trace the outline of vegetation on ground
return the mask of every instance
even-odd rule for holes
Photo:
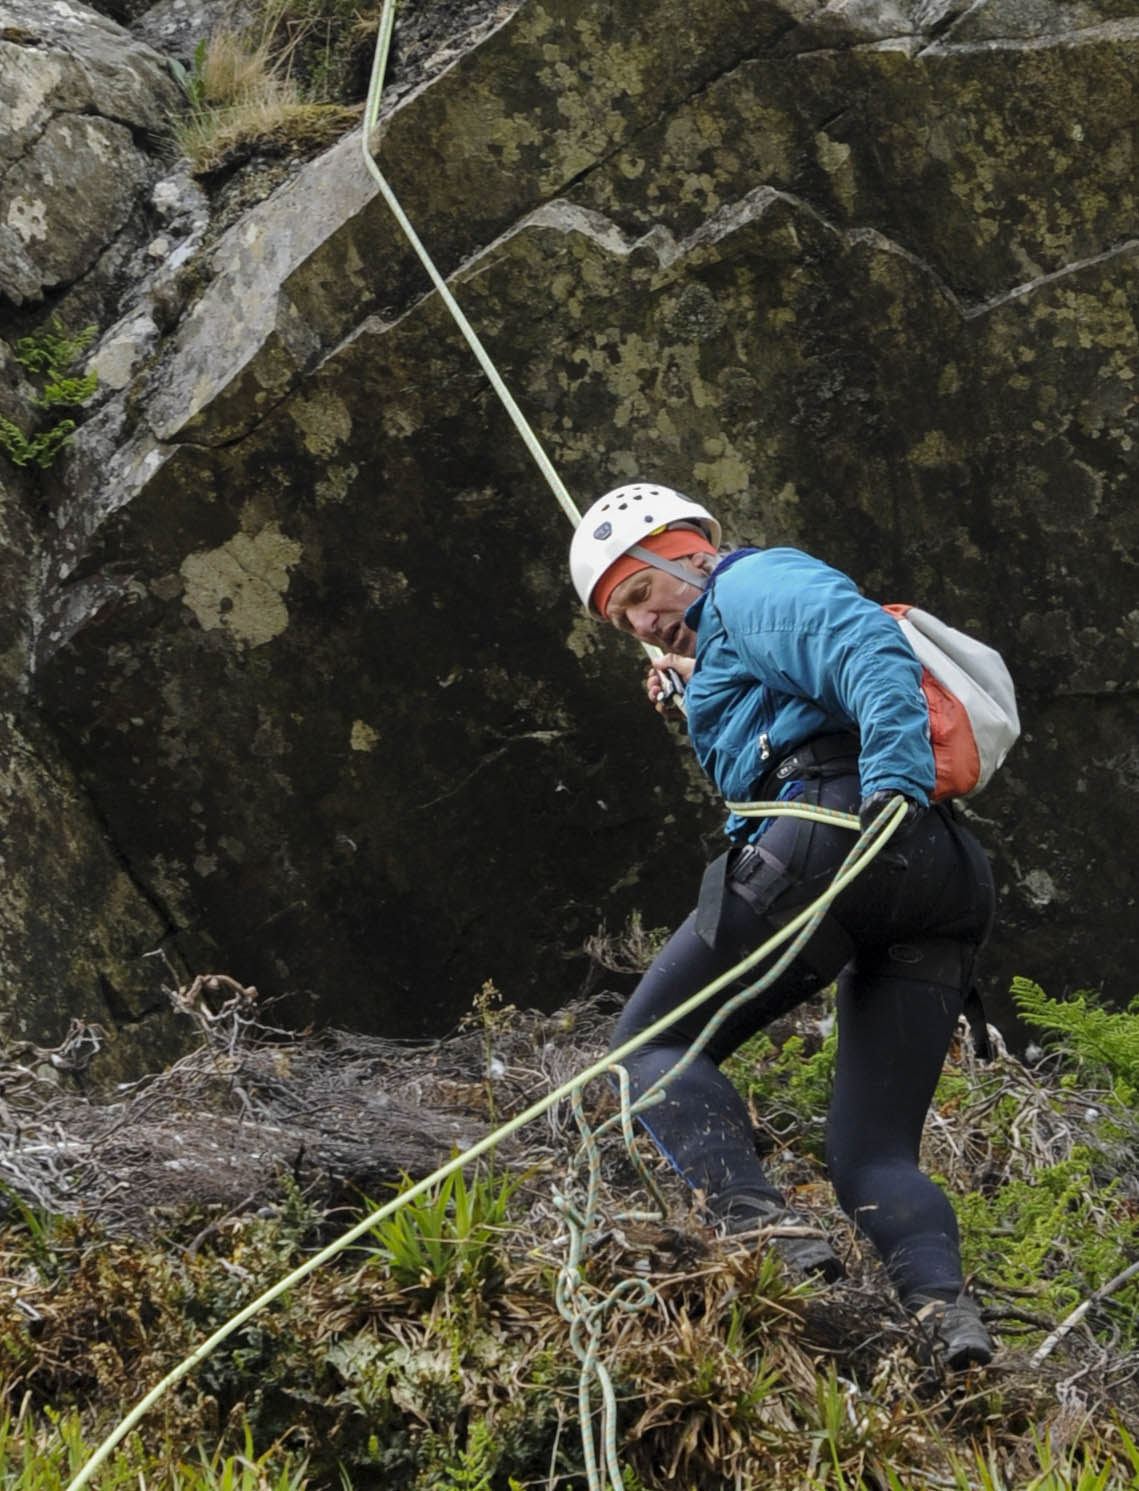
[[[1021,1016],[1043,1033],[1046,1041],[1067,1056],[1069,1068],[1061,1080],[1067,1085],[1075,1085],[1086,1071],[1095,1080],[1106,1080],[1117,1103],[1130,1109],[1139,1105],[1139,996],[1123,1012],[1106,1009],[1092,992],[1077,993],[1064,1000],[1051,999],[1036,984],[1022,977],[1013,980],[1012,993]]]
[[[1112,1014],[1084,995],[1055,1007],[1035,986],[1018,984],[1018,998],[1049,1052],[1030,1066],[1003,1048],[980,1064],[964,1031],[947,1065],[927,1130],[925,1161],[955,1196],[975,1290],[1002,1350],[989,1368],[947,1375],[892,1297],[879,1265],[836,1211],[817,1153],[836,1037],[826,1005],[733,1060],[773,1172],[844,1253],[849,1279],[825,1288],[791,1279],[768,1249],[719,1243],[692,1216],[680,1186],[658,1169],[664,1214],[640,1186],[618,1130],[594,1144],[588,1136],[615,1108],[604,1082],[590,1087],[578,1121],[567,1102],[524,1130],[483,1170],[473,1166],[413,1201],[247,1322],[172,1390],[100,1472],[100,1487],[367,1488],[587,1491],[589,1463],[579,1410],[584,1396],[591,1453],[605,1466],[604,1383],[614,1393],[613,1447],[627,1491],[748,1487],[882,1491],[932,1487],[985,1491],[1119,1491],[1139,1485],[1139,1188],[1132,1168],[1139,1123],[1127,1102],[1135,1011]],[[95,1205],[90,1172],[99,1150],[77,1146],[64,1108],[31,1104],[33,1086],[53,1081],[28,1059],[0,1063],[10,1136],[0,1154],[0,1384],[0,1485],[32,1491],[60,1488],[130,1404],[229,1317],[371,1208],[346,1171],[315,1184],[300,1164],[266,1179],[276,1200],[220,1205],[195,1196],[194,1151],[208,1152],[228,1114],[245,1114],[248,1148],[262,1143],[256,1116],[268,1093],[294,1110],[303,1101],[306,1045],[225,1006],[200,1027],[217,1076],[208,1098],[172,1112],[159,1079],[129,1096],[181,1136],[182,1196],[149,1212]],[[601,1052],[612,1009],[594,1000],[551,1017],[504,1008],[485,987],[469,1026],[448,1041],[401,1048],[385,1062],[340,1062],[346,1084],[387,1083],[392,1097],[500,1123]],[[83,1100],[109,1109],[122,1143],[143,1149],[121,1093]],[[37,1202],[46,1152],[60,1171],[51,1212]],[[330,1095],[311,1090],[312,1122]],[[67,1166],[74,1170],[76,1202],[66,1203]]]

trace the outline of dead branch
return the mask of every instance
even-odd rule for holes
[[[1106,1298],[1139,1273],[1139,1259],[1101,1286],[1075,1308],[1046,1339],[1033,1355],[1031,1362],[1033,1367],[1039,1366],[1084,1317],[1092,1306]]]

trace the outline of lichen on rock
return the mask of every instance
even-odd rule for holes
[[[797,543],[848,570],[876,597],[919,601],[1003,649],[1021,689],[1026,736],[975,813],[1007,890],[990,962],[997,990],[1026,958],[1048,961],[1052,983],[1095,981],[1125,997],[1136,951],[1124,878],[1092,875],[1139,813],[1132,778],[1112,765],[1109,810],[1090,789],[1076,803],[1084,852],[1058,832],[1058,789],[1130,735],[1138,664],[1135,612],[1136,205],[1129,165],[1139,27],[1121,2],[1087,0],[1059,16],[1029,0],[970,5],[639,0],[616,9],[569,0],[479,6],[476,45],[447,47],[386,112],[370,146],[579,504],[615,482],[649,474],[715,502],[733,542]],[[223,188],[154,190],[145,148],[127,237],[143,224],[156,281],[105,322],[103,399],[41,498],[47,531],[24,532],[35,626],[12,610],[11,660],[34,648],[34,706],[51,722],[130,870],[168,911],[191,963],[223,951],[241,976],[295,992],[336,989],[338,1018],[418,1031],[466,1008],[473,974],[555,1002],[593,975],[580,949],[598,921],[652,905],[654,922],[682,917],[720,818],[677,742],[640,703],[635,656],[581,621],[563,573],[568,527],[364,168],[357,134],[296,164],[256,206]],[[51,42],[25,101],[17,180],[49,121],[40,104],[71,65]],[[47,271],[28,206],[11,274]],[[105,91],[109,24],[86,19]],[[1037,868],[1064,892],[1046,906],[1030,893]],[[154,61],[128,49],[132,77],[150,77]],[[469,875],[439,875],[439,844]],[[109,247],[86,275],[110,280]]]
[[[185,583],[183,598],[204,631],[224,628],[239,644],[251,647],[263,646],[286,629],[289,617],[285,600],[290,572],[302,556],[302,547],[271,523],[250,536],[240,532],[219,549],[189,554],[180,567]]]

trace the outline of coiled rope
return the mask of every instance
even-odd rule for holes
[[[697,1054],[720,1023],[742,1004],[762,990],[800,950],[832,903],[883,848],[906,814],[906,804],[900,797],[889,802],[857,841],[827,889],[758,948],[633,1039],[627,1041],[386,1204],[378,1208],[236,1313],[151,1389],[102,1442],[66,1490],[80,1491],[122,1440],[170,1388],[187,1376],[234,1332],[279,1297],[326,1264],[385,1219],[568,1098],[572,1100],[596,1077],[619,1071],[624,1058],[733,984],[785,943],[791,943],[773,967],[756,982],[739,992],[719,1011],[685,1057],[635,1104],[629,1104],[626,1081],[622,1081],[622,1111],[599,1128],[598,1134],[618,1121],[629,1134],[633,1115],[659,1099],[666,1084]],[[858,817],[811,806],[780,803],[730,804],[733,811],[750,817],[793,816],[819,819],[855,830],[860,827]],[[583,1393],[588,1403],[589,1381],[596,1378],[607,1395],[605,1371],[598,1373],[596,1354],[587,1350],[583,1368]],[[611,1410],[606,1416],[605,1439],[613,1440],[616,1418]],[[617,1458],[606,1451],[607,1465],[614,1466]],[[604,1484],[591,1480],[591,1491]]]
[[[565,1196],[554,1196],[569,1235],[569,1252],[559,1272],[556,1298],[560,1314],[570,1323],[570,1341],[579,1361],[579,1407],[584,1463],[589,1491],[623,1491],[624,1482],[618,1460],[616,1392],[599,1350],[606,1318],[615,1311],[634,1313],[652,1306],[658,1297],[646,1279],[624,1279],[604,1295],[587,1281],[583,1266],[590,1234],[596,1230],[599,1213],[600,1154],[597,1140],[619,1124],[629,1154],[646,1189],[658,1204],[656,1213],[624,1213],[616,1221],[662,1220],[667,1209],[634,1144],[632,1119],[664,1098],[665,1090],[697,1057],[723,1023],[781,975],[810,939],[834,898],[881,850],[905,814],[904,802],[890,802],[855,846],[825,893],[778,935],[694,997],[700,1003],[762,960],[797,925],[798,931],[775,963],[757,981],[737,992],[711,1017],[684,1055],[635,1102],[630,1102],[628,1074],[620,1062],[639,1042],[626,1043],[609,1058],[619,1085],[619,1113],[592,1129],[585,1118],[580,1085],[571,1094],[572,1111],[583,1139],[573,1162],[587,1171],[586,1201],[578,1208]],[[851,815],[809,805],[749,803],[730,803],[731,810],[745,817],[799,816],[857,829],[860,821]],[[652,1029],[675,1022],[694,1003],[690,1001]]]
[[[158,1382],[104,1439],[66,1489],[82,1491],[118,1445],[172,1387],[189,1375],[241,1326],[393,1214],[568,1098],[581,1131],[589,1178],[585,1205],[578,1209],[564,1196],[560,1208],[570,1228],[570,1252],[558,1278],[557,1305],[571,1325],[571,1342],[581,1364],[579,1394],[584,1454],[590,1491],[623,1491],[616,1441],[617,1413],[613,1385],[599,1354],[604,1318],[615,1309],[630,1311],[644,1308],[654,1298],[646,1280],[625,1280],[603,1298],[589,1297],[581,1266],[590,1232],[596,1221],[599,1175],[595,1140],[618,1124],[636,1162],[632,1123],[635,1116],[663,1097],[665,1087],[696,1057],[725,1019],[769,984],[794,959],[833,902],[883,848],[905,816],[904,799],[892,799],[864,832],[856,816],[807,805],[780,803],[728,803],[729,810],[747,817],[795,816],[835,823],[860,835],[827,889],[758,948],[657,1022],[598,1061],[366,1217],[237,1312]],[[362,132],[364,160],[390,208],[566,514],[576,526],[582,516],[468,320],[434,264],[371,154],[370,139],[377,122],[394,20],[396,0],[384,1]],[[631,1102],[624,1058],[744,977],[786,942],[786,948],[769,970],[726,1002],[679,1062],[635,1102]],[[606,1074],[617,1076],[621,1111],[591,1132],[585,1118],[580,1094],[593,1079]],[[594,1391],[600,1393],[600,1458],[592,1430]],[[638,1164],[642,1178],[652,1191],[652,1180]],[[649,656],[659,656],[659,649],[644,647]]]

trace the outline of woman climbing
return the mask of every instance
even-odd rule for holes
[[[658,1146],[696,1193],[707,1218],[726,1235],[774,1227],[774,1244],[790,1267],[834,1279],[843,1266],[828,1242],[788,1206],[759,1163],[746,1106],[718,1066],[756,1032],[838,978],[838,1049],[826,1144],[826,1163],[841,1206],[878,1250],[901,1298],[952,1368],[989,1361],[994,1348],[975,1303],[965,1292],[955,1214],[946,1196],[918,1167],[921,1130],[994,913],[993,877],[983,850],[946,804],[929,804],[935,773],[920,667],[897,622],[836,569],[791,547],[718,553],[720,524],[703,506],[668,488],[637,482],[594,502],[575,531],[571,552],[572,581],[589,612],[666,654],[651,665],[646,690],[659,709],[669,708],[670,675],[683,681],[689,735],[699,762],[726,801],[794,800],[858,814],[864,828],[900,793],[907,813],[884,851],[842,892],[796,960],[769,986],[734,1014],[641,1119]],[[696,907],[644,974],[620,1018],[613,1046],[630,1041],[740,960],[821,893],[853,846],[850,829],[798,817],[746,818],[731,814],[726,825],[732,847],[706,870]],[[644,1093],[678,1061],[736,986],[667,1029],[626,1059],[634,1096]]]

